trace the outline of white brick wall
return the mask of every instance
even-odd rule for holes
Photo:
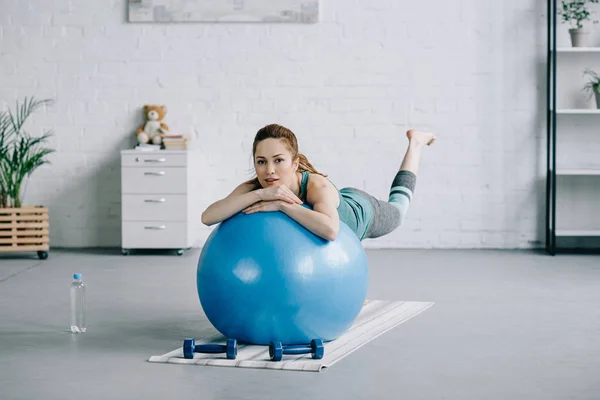
[[[52,166],[36,171],[27,189],[25,202],[49,205],[53,246],[120,246],[120,199],[119,150],[133,144],[132,133],[141,122],[141,107],[147,103],[166,104],[170,109],[165,122],[176,132],[197,134],[195,146],[206,167],[198,173],[205,186],[199,207],[204,208],[249,176],[251,140],[258,127],[276,121],[292,128],[298,135],[302,151],[339,186],[356,186],[384,199],[407,146],[404,132],[410,127],[436,131],[440,140],[423,154],[416,192],[405,226],[385,238],[365,242],[365,246],[396,247],[530,247],[534,241],[543,241],[544,189],[545,2],[531,0],[489,1],[470,0],[427,2],[400,0],[322,0],[320,21],[317,25],[259,24],[128,24],[126,0],[82,1],[0,0],[0,101],[11,105],[25,96],[56,99],[56,106],[33,119],[35,129],[52,128],[56,133]]]

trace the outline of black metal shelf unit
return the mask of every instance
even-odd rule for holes
[[[547,103],[547,160],[546,183],[546,251],[553,256],[556,252],[556,208],[555,204],[556,194],[556,172],[555,168],[556,160],[556,154],[555,150],[556,140],[556,93],[555,89],[556,83],[556,21],[557,0],[547,0],[547,91],[546,95]]]
[[[554,255],[558,252],[591,252],[598,253],[600,249],[583,249],[561,248],[557,246],[557,237],[595,237],[600,236],[600,230],[557,230],[556,223],[556,184],[557,180],[556,153],[556,124],[557,114],[600,114],[599,110],[557,110],[556,104],[557,58],[557,19],[557,0],[547,0],[547,91],[546,95],[547,103],[547,159],[546,182],[546,241],[545,246],[547,254]],[[600,170],[573,169],[575,170],[561,170],[560,175],[591,175],[600,177]],[[594,52],[600,53],[600,48],[594,47],[590,48],[576,49],[577,51]],[[575,49],[561,49],[565,52],[571,52]]]

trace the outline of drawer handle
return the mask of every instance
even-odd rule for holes
[[[145,199],[144,202],[149,203],[165,203],[166,201],[166,199],[162,198],[160,199]]]
[[[164,158],[161,158],[157,159],[145,159],[142,161],[149,163],[162,163],[166,161],[166,159]],[[139,162],[139,157],[135,160]]]
[[[144,172],[144,176],[145,175],[162,176],[166,174],[165,173],[164,171],[159,171],[161,172]]]
[[[149,230],[162,230],[166,229],[166,226],[164,225],[160,225],[162,226],[145,226],[144,229]]]

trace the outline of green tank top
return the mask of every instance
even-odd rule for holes
[[[339,215],[340,221],[344,222],[357,236],[362,241],[369,227],[373,213],[371,205],[368,199],[350,188],[343,188],[338,190],[336,186],[339,195],[340,203],[337,209]],[[300,188],[300,198],[304,201],[306,201],[307,188],[310,172],[303,170]]]

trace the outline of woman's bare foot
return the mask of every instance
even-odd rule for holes
[[[420,148],[424,147],[425,145],[429,145],[433,144],[436,139],[437,139],[435,135],[429,132],[420,131],[412,129],[407,131],[407,136],[411,145],[416,146]]]

